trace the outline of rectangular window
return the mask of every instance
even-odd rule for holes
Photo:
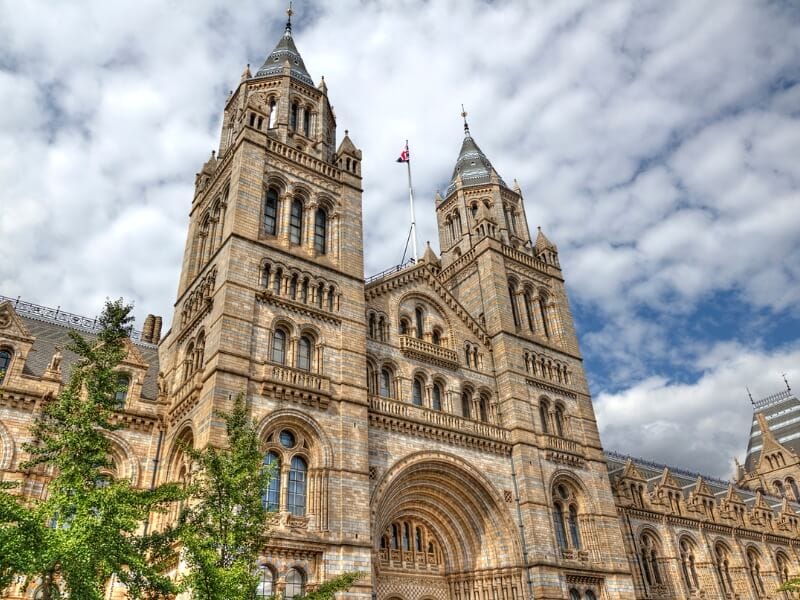
[[[295,200],[292,204],[290,218],[290,243],[298,245],[301,243],[302,219],[302,204],[299,200]]]

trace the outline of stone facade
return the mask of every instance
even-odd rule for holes
[[[172,327],[161,340],[159,318],[149,318],[119,371],[130,383],[118,416],[130,426],[114,434],[116,477],[129,477],[140,486],[192,476],[178,442],[202,446],[225,443],[224,425],[216,415],[243,391],[258,427],[267,461],[278,461],[278,476],[264,498],[278,513],[271,541],[264,550],[261,593],[277,591],[288,597],[342,571],[361,570],[368,575],[342,598],[467,600],[689,598],[776,598],[779,581],[798,572],[796,503],[603,452],[555,245],[540,231],[531,238],[520,187],[507,185],[478,146],[467,125],[447,194],[435,198],[441,257],[428,248],[421,260],[364,280],[361,154],[347,134],[336,147],[336,121],[323,80],[315,87],[296,48],[288,24],[286,32],[255,76],[248,68],[225,104],[220,146],[198,173]],[[6,298],[0,310],[0,475],[21,482],[24,494],[42,496],[48,475],[19,470],[30,421],[41,403],[59,392],[72,357],[62,352],[68,326],[92,334],[92,323]]]

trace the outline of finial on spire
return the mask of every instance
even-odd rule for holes
[[[464,128],[465,136],[469,136],[470,134],[468,123],[466,118],[468,114],[465,109],[463,103],[462,106],[462,110],[461,115],[464,120]]]
[[[748,386],[747,388],[746,386],[747,393],[752,404],[755,405],[755,402],[751,393]]]
[[[791,388],[787,379],[786,374],[787,373],[782,373],[782,376],[786,386],[787,390],[787,391],[791,392]]]
[[[287,21],[285,31],[286,34],[291,35],[292,29],[291,18],[294,13],[292,9],[292,4],[291,0],[290,0],[289,5],[286,11],[287,17]]]

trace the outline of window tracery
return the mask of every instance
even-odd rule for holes
[[[576,552],[582,550],[580,527],[578,520],[579,509],[577,496],[573,487],[564,482],[556,485],[552,492],[553,500],[553,520],[557,544],[565,557],[573,557]]]
[[[307,493],[309,473],[309,445],[304,436],[288,427],[282,427],[267,438],[267,451],[264,457],[265,468],[272,469],[273,476],[262,496],[262,503],[268,510],[286,512],[296,517],[304,517],[307,512]]]

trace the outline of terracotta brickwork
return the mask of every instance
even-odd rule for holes
[[[277,477],[264,499],[276,512],[273,535],[262,557],[262,592],[290,595],[344,571],[361,570],[367,575],[342,599],[467,600],[689,598],[775,598],[780,581],[798,572],[798,506],[786,500],[603,453],[556,246],[540,231],[531,238],[519,185],[508,186],[478,146],[467,126],[449,188],[435,199],[441,257],[428,248],[421,260],[365,282],[360,151],[346,133],[336,147],[336,123],[324,80],[314,86],[295,47],[289,24],[277,47],[255,74],[248,68],[225,104],[220,146],[198,172],[171,329],[161,339],[159,318],[148,318],[143,336],[132,341],[121,371],[131,384],[117,416],[130,426],[114,434],[116,477],[129,477],[138,485],[190,479],[193,471],[180,447],[224,444],[224,425],[217,414],[244,392],[262,441],[266,462],[278,462]],[[10,357],[0,387],[0,478],[22,482],[23,494],[45,495],[48,473],[21,470],[31,418],[62,386],[72,358],[61,351],[70,325],[91,333],[93,325],[13,301],[0,303],[0,351]],[[176,517],[177,507],[151,524],[156,527]]]

